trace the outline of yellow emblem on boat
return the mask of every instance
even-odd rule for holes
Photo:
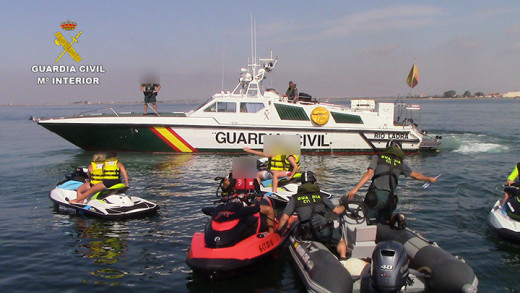
[[[324,125],[328,122],[330,115],[329,111],[326,108],[322,107],[317,107],[315,108],[314,108],[311,114],[311,120],[318,125]]]

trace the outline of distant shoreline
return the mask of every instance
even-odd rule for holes
[[[4,104],[0,104],[0,106],[4,107],[17,106],[70,106],[75,105],[79,106],[86,105],[90,106],[95,105],[142,105],[144,102],[118,102],[112,101],[110,102],[82,102],[60,103],[45,103],[41,104],[37,103],[31,104],[16,104],[12,103]],[[406,101],[419,100],[509,100],[520,99],[515,97],[458,97],[454,98],[436,97],[402,97],[402,99]],[[382,97],[374,98],[364,97],[350,98],[344,97],[346,98],[318,98],[320,102],[339,101],[362,100],[397,100],[399,97]],[[162,101],[157,101],[157,104],[198,104],[204,102],[204,100],[178,101],[179,100],[166,100]]]

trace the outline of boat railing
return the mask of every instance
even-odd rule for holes
[[[91,110],[80,112],[80,113],[76,115],[81,117],[86,116],[102,116],[103,114],[103,113],[99,111],[110,110],[114,115],[119,117],[121,115],[111,107],[107,107],[109,108],[103,108]],[[131,113],[130,111],[129,113]],[[94,113],[95,112],[97,113]]]
[[[421,123],[421,109],[420,105],[414,104],[409,104],[405,102],[402,98],[398,98],[395,103],[396,113],[396,118],[394,122],[395,125],[410,126],[414,126],[412,127],[418,128]]]

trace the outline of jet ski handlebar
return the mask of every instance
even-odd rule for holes
[[[255,197],[260,196],[260,194],[254,193],[238,193],[231,195],[222,197],[218,200],[214,201],[215,205],[217,203],[223,203],[236,199],[242,201],[240,202],[244,202],[249,205],[253,200]]]
[[[520,191],[519,187],[518,187],[514,185],[510,186],[506,185],[504,188],[504,191],[511,196],[520,196]]]

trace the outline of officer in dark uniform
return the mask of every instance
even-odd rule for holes
[[[330,213],[341,214],[343,208],[335,207],[333,203],[326,196],[322,195],[313,172],[308,171],[303,173],[301,178],[303,183],[298,189],[298,193],[292,196],[284,210],[278,226],[278,230],[282,229],[291,215],[296,212],[299,218],[300,224],[300,235],[305,240],[313,240],[328,244],[335,246],[341,259],[346,259],[347,247],[346,243],[342,237],[342,233],[339,227],[335,228],[330,218]]]
[[[288,100],[294,102],[292,103],[296,103],[298,101],[299,93],[296,87],[296,85],[292,80],[291,82],[290,80],[288,89],[287,89],[285,97],[288,97]]]
[[[154,113],[157,114],[157,106],[156,101],[157,93],[161,88],[160,84],[154,83],[145,83],[140,85],[140,89],[144,94],[144,112],[143,116],[147,114],[148,104],[150,103],[153,105]]]
[[[387,147],[382,154],[373,156],[367,171],[356,186],[341,199],[341,203],[345,203],[347,199],[352,199],[363,185],[372,177],[372,182],[366,195],[364,201],[368,208],[367,219],[374,219],[379,223],[388,223],[397,204],[397,197],[394,193],[398,183],[398,177],[402,175],[422,181],[427,181],[431,183],[436,182],[437,178],[429,177],[413,171],[404,162],[404,153],[402,150],[401,143],[397,141],[392,140],[387,143]]]

